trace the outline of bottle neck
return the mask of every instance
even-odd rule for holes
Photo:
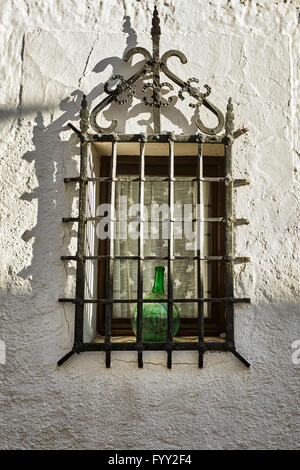
[[[152,291],[152,293],[164,293],[164,272],[165,268],[160,266],[157,266],[155,269],[155,279]]]

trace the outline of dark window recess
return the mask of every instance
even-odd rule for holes
[[[223,256],[225,249],[224,245],[225,241],[224,222],[209,222],[205,224],[209,233],[203,233],[207,240],[207,251],[212,260],[202,261],[202,265],[206,264],[207,283],[210,287],[209,292],[211,298],[221,298],[225,296],[225,273]],[[208,156],[203,158],[203,176],[208,179],[203,185],[209,186],[209,193],[210,217],[217,219],[225,218],[224,157],[220,156]],[[181,188],[194,192],[193,199],[197,199],[197,166],[198,156],[185,156],[174,157],[174,168],[175,184],[174,193],[175,205],[178,200],[176,196],[176,184],[181,184]],[[145,156],[145,191],[153,190],[153,185],[160,186],[163,193],[167,193],[168,183],[168,158],[160,155],[156,156]],[[204,319],[204,333],[206,337],[216,337],[225,335],[225,304],[218,302],[212,302],[205,307],[210,310]],[[117,158],[117,180],[125,182],[124,191],[128,190],[130,184],[136,186],[135,190],[137,194],[139,160],[138,156],[122,156]],[[175,239],[174,272],[182,264],[181,272],[187,267],[192,267],[194,275],[190,277],[194,283],[193,292],[197,291],[197,259],[197,253],[190,251],[176,255],[176,241]],[[112,316],[112,336],[133,336],[129,314],[124,318]],[[180,320],[180,326],[177,336],[198,336],[198,320],[195,314],[190,317],[186,315]],[[99,261],[98,272],[98,298],[105,298],[107,290],[105,273],[107,269],[107,260]],[[98,304],[97,328],[99,335],[105,335],[106,304]],[[144,253],[144,259],[151,267],[152,279],[154,279],[154,263],[159,264],[167,261],[167,249],[160,257],[151,255],[147,257]],[[111,156],[103,156],[100,161],[101,177],[109,177]],[[108,203],[111,184],[107,183],[100,193],[99,204]],[[99,248],[98,252],[100,256],[109,255],[109,240],[99,240]],[[138,257],[131,255],[132,261],[127,260],[128,252],[123,254],[123,262],[130,264],[129,269],[137,271]],[[119,273],[122,260],[122,254],[118,259],[117,269]],[[167,202],[168,198],[164,197],[158,202],[162,204]],[[221,181],[214,181],[214,177],[221,178]],[[163,240],[159,239],[156,244],[162,244]],[[126,310],[130,310],[132,305],[128,304]],[[182,189],[178,195],[182,197]]]
[[[249,298],[234,298],[233,272],[234,264],[250,261],[247,257],[234,257],[234,229],[235,225],[248,224],[248,219],[234,219],[232,199],[234,187],[249,184],[248,180],[232,178],[232,147],[235,139],[246,132],[245,128],[234,131],[233,105],[229,98],[226,116],[206,98],[210,93],[210,88],[205,84],[206,92],[201,94],[196,79],[182,80],[170,71],[167,64],[169,57],[176,56],[185,64],[185,55],[178,51],[168,51],[160,59],[159,50],[160,25],[157,10],[155,6],[152,25],[153,57],[145,48],[133,48],[124,55],[127,62],[136,52],[145,56],[146,61],[140,70],[127,80],[120,76],[111,77],[118,85],[112,89],[108,83],[104,87],[107,97],[90,112],[84,95],[80,115],[80,130],[69,124],[80,140],[80,176],[64,178],[66,183],[79,182],[79,217],[64,218],[63,223],[78,223],[78,243],[76,255],[62,256],[62,261],[76,260],[76,293],[74,298],[60,298],[59,302],[71,302],[75,304],[75,320],[74,343],[72,350],[59,361],[59,366],[76,352],[93,351],[105,351],[107,368],[111,363],[111,352],[126,350],[137,351],[139,367],[143,367],[143,350],[163,350],[167,352],[167,366],[172,367],[172,350],[193,350],[198,353],[199,367],[203,367],[203,354],[209,350],[230,351],[249,368],[249,363],[236,351],[234,340],[234,305],[238,302],[250,302]],[[107,203],[116,208],[120,194],[135,196],[135,202],[147,206],[158,184],[163,189],[158,193],[170,207],[169,229],[171,236],[165,241],[157,240],[155,248],[159,253],[146,254],[143,235],[136,240],[136,250],[123,249],[113,238],[96,241],[96,252],[89,252],[89,238],[102,216],[90,212],[89,206]],[[100,127],[96,121],[98,114],[112,102],[123,104],[127,95],[134,96],[134,83],[152,73],[152,82],[144,86],[144,102],[153,109],[153,134],[116,134],[117,121],[113,121],[108,128]],[[144,269],[150,266],[154,277],[153,263],[165,265],[167,277],[165,293],[168,310],[167,342],[142,342],[142,311],[144,300]],[[215,128],[207,128],[200,119],[196,118],[197,134],[187,135],[160,132],[160,108],[169,105],[172,99],[167,99],[160,92],[164,86],[173,91],[173,85],[159,82],[161,71],[179,88],[178,95],[183,100],[183,92],[192,99],[191,105],[197,107],[204,106],[216,116],[218,123]],[[174,230],[176,226],[175,204],[185,198],[185,193],[190,195],[191,200],[202,207],[200,214],[193,215],[198,243],[193,251],[181,251]],[[85,305],[96,305],[98,338],[90,342],[84,342],[84,319]],[[127,280],[120,268],[122,261],[134,276],[134,295],[120,295],[120,286]],[[88,296],[87,279],[89,263],[96,263],[96,295]],[[191,295],[187,295],[175,274],[193,270]],[[183,313],[177,335],[173,337],[173,303],[180,304]],[[133,305],[137,305],[137,329],[135,337],[131,328],[130,311]],[[108,222],[111,232],[115,231],[117,220],[112,216]],[[140,214],[139,227],[142,234],[145,222],[144,214]],[[89,191],[89,185],[96,186],[92,197]],[[149,99],[148,88],[153,92]],[[95,133],[89,133],[90,125]]]

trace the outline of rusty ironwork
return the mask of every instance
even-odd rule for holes
[[[73,349],[57,362],[60,366],[75,353],[87,351],[104,351],[106,355],[106,366],[111,367],[111,351],[137,351],[138,366],[143,368],[143,351],[167,351],[167,367],[172,368],[172,351],[189,350],[198,352],[198,366],[203,368],[203,356],[206,351],[212,350],[232,352],[247,368],[251,365],[236,351],[234,339],[234,304],[239,303],[250,303],[250,298],[234,298],[234,264],[250,262],[250,258],[234,256],[234,226],[250,223],[246,218],[236,219],[233,210],[233,188],[249,184],[248,179],[234,179],[232,173],[232,148],[234,141],[248,130],[244,127],[234,130],[234,116],[232,98],[228,102],[225,119],[221,111],[206,98],[212,93],[210,87],[205,84],[203,93],[198,86],[199,80],[193,77],[185,81],[173,73],[168,66],[168,60],[172,57],[177,57],[183,65],[188,61],[182,52],[174,50],[166,51],[160,59],[160,22],[157,9],[155,6],[152,23],[152,54],[144,48],[136,47],[128,51],[123,60],[128,61],[136,54],[142,54],[146,61],[135,74],[126,80],[120,75],[115,75],[103,86],[107,96],[89,112],[86,96],[82,98],[79,129],[72,124],[68,124],[80,140],[80,176],[64,178],[65,183],[79,182],[79,212],[77,217],[64,217],[63,223],[78,223],[77,251],[75,256],[60,256],[63,261],[76,261],[76,294],[74,298],[60,298],[59,302],[69,302],[75,304],[75,324]],[[114,243],[112,237],[109,244],[109,254],[98,256],[87,256],[85,244],[87,222],[99,220],[101,217],[87,217],[87,182],[110,183],[110,202],[115,206],[116,188],[116,181],[135,181],[139,183],[139,200],[143,208],[145,182],[162,181],[168,182],[169,203],[171,209],[170,220],[170,238],[168,244],[168,255],[163,257],[153,256],[144,256],[143,235],[139,239],[138,256],[115,256],[114,251]],[[192,220],[197,223],[197,256],[175,256],[174,249],[172,208],[174,203],[174,183],[181,180],[174,176],[175,143],[198,143],[197,173],[194,177],[183,180],[196,182],[198,207],[203,203],[203,182],[223,183],[225,188],[225,211],[222,217],[204,217],[203,210]],[[143,277],[144,260],[166,260],[168,264],[168,289],[167,298],[162,301],[168,304],[168,330],[166,342],[142,342]],[[143,92],[152,91],[152,97],[149,93],[143,98],[144,104],[153,108],[154,134],[120,134],[115,132],[118,123],[114,119],[107,128],[100,127],[96,121],[101,111],[114,101],[122,105],[135,95],[135,82],[151,73],[152,82],[145,83]],[[179,88],[178,97],[183,101],[187,94],[191,100],[190,106],[200,111],[203,105],[217,117],[218,123],[214,128],[206,128],[199,116],[195,122],[200,132],[190,135],[178,135],[171,133],[161,133],[160,122],[161,109],[170,104],[174,96],[165,97],[162,91],[166,88],[173,92],[174,86],[170,83],[160,81],[161,71]],[[129,343],[111,341],[112,331],[112,314],[113,304],[137,304],[138,308],[136,342]],[[138,290],[136,299],[113,299],[113,273],[115,260],[138,260]],[[177,342],[173,337],[173,303],[196,303],[198,307],[198,341]],[[173,270],[174,260],[195,260],[197,264],[197,298],[187,299],[176,299],[173,295]],[[83,337],[84,304],[104,304],[106,309],[105,338],[103,343],[95,342],[85,343]],[[224,303],[226,313],[226,337],[224,342],[206,341],[204,334],[204,303]],[[87,260],[107,261],[106,279],[107,298],[85,299],[85,264]],[[145,148],[147,143],[169,143],[169,173],[167,177],[153,177],[145,176]],[[111,172],[109,177],[87,176],[87,163],[89,148],[93,142],[112,142]],[[225,253],[221,256],[203,256],[200,241],[203,234],[201,226],[204,222],[225,223]],[[140,146],[140,169],[138,177],[122,177],[117,174],[118,142],[138,142]],[[204,297],[202,261],[225,263],[225,293],[223,297]],[[204,147],[206,143],[224,145],[225,176],[203,177],[203,165]],[[139,220],[141,234],[143,234],[144,215],[142,209]],[[114,232],[117,219],[110,218],[110,232]],[[89,125],[97,134],[89,134]],[[147,303],[157,301],[148,299]]]
[[[174,168],[175,164],[174,161],[175,155],[174,142],[171,135],[169,135],[169,171],[168,194],[168,200],[170,212],[169,227],[168,252],[168,299],[172,300],[174,299],[173,290],[173,282],[174,260],[174,204],[175,200],[174,193]],[[167,323],[167,339],[169,345],[167,351],[167,367],[170,368],[172,367],[172,353],[173,331],[173,302],[168,302]]]
[[[200,80],[194,77],[187,80],[182,79],[169,69],[168,64],[168,60],[172,57],[178,57],[182,64],[187,64],[187,57],[181,52],[177,50],[170,50],[166,52],[160,58],[160,38],[161,34],[160,21],[157,9],[155,5],[153,15],[151,32],[152,40],[152,54],[146,49],[142,47],[136,47],[129,50],[123,58],[126,63],[136,54],[142,54],[145,59],[145,63],[140,70],[126,80],[120,75],[113,76],[110,81],[118,80],[119,84],[113,89],[109,89],[109,81],[104,85],[104,89],[107,95],[91,112],[90,121],[91,126],[96,133],[101,134],[114,132],[117,128],[118,124],[118,120],[113,120],[107,128],[100,126],[97,122],[98,115],[113,101],[123,105],[127,101],[129,97],[133,97],[135,92],[133,84],[150,74],[152,79],[152,83],[148,83],[143,86],[143,92],[150,88],[153,90],[151,100],[146,97],[142,98],[145,105],[153,108],[154,134],[161,132],[160,116],[161,108],[169,105],[173,99],[173,96],[167,97],[163,97],[163,88],[172,91],[175,87],[170,83],[160,81],[161,71],[173,82],[179,87],[178,95],[181,100],[185,99],[183,93],[188,94],[194,101],[188,105],[196,109],[197,107],[200,113],[201,105],[205,107],[217,117],[218,123],[216,127],[212,128],[207,127],[199,117],[195,120],[196,125],[201,132],[210,135],[215,135],[222,131],[224,127],[224,117],[221,111],[213,104],[207,100],[207,96],[211,94],[211,88],[205,83],[206,92],[202,93],[197,85]]]
[[[137,281],[138,285],[138,291],[137,293],[139,301],[137,307],[137,338],[136,338],[138,354],[138,364],[139,368],[143,368],[143,359],[142,336],[142,325],[143,293],[143,279],[144,257],[144,198],[145,168],[145,151],[146,145],[145,140],[143,137],[140,146],[140,157],[139,180],[139,194],[140,214],[140,218],[139,233],[140,233],[138,245],[138,277]]]
[[[111,90],[109,87],[109,81],[105,83],[104,88],[105,92],[108,94],[113,96],[113,100],[119,104],[123,104],[127,102],[128,98],[132,98],[134,96],[135,92],[135,88],[131,85],[127,86],[124,77],[120,75],[115,75],[109,80],[111,81],[115,81],[115,80],[119,81],[119,84],[117,84],[116,88]],[[121,94],[122,96],[127,90],[127,97],[125,97],[121,98]]]
[[[203,175],[203,143],[199,143],[198,146],[197,171],[197,207],[200,208],[200,213],[198,214],[197,229],[197,282],[198,298],[204,298],[202,259],[201,261],[201,241],[203,240],[204,236],[203,224],[199,220],[204,218],[203,211],[202,201],[204,200]],[[198,354],[198,364],[199,368],[203,368],[203,355],[205,350],[204,333],[204,303],[199,301],[198,306],[198,347],[199,345]]]
[[[163,98],[162,91],[162,89],[167,87],[171,90],[175,89],[174,88],[171,84],[166,82],[160,83],[159,84],[157,80],[153,80],[153,83],[148,83],[143,86],[142,90],[143,90],[145,93],[147,89],[151,88],[152,90],[152,101],[151,101],[146,97],[142,98],[147,107],[148,106],[153,107],[158,109],[162,107],[165,107],[169,105],[173,99],[173,97],[168,97],[167,99]]]
[[[232,133],[234,129],[234,116],[232,102],[233,99],[229,98],[227,108],[225,126],[227,142],[225,145],[225,174],[227,179],[225,195],[225,217],[228,222],[225,226],[225,255],[233,259],[234,253],[234,239],[233,226],[234,222],[233,217],[233,191],[232,168]],[[226,341],[234,346],[234,306],[230,303],[225,304],[226,322]],[[225,283],[226,281],[225,293],[226,297],[234,296],[234,287],[233,283],[234,267],[233,261],[232,260],[226,263]]]

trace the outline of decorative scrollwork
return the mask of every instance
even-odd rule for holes
[[[196,119],[196,124],[200,131],[206,134],[210,135],[214,135],[220,132],[224,127],[224,117],[221,111],[210,102],[206,98],[210,92],[210,88],[206,85],[207,92],[203,94],[200,92],[199,88],[191,86],[191,82],[199,81],[196,79],[190,79],[186,82],[174,74],[168,67],[167,62],[169,58],[174,56],[180,59],[181,63],[185,64],[187,60],[185,55],[179,51],[175,50],[170,50],[163,55],[161,61],[161,67],[164,73],[174,82],[181,87],[181,96],[184,91],[188,92],[193,98],[197,99],[198,103],[192,106],[199,108],[202,104],[208,109],[217,117],[218,121],[217,126],[213,128],[209,128],[204,125],[200,118]]]
[[[182,88],[185,86],[185,82],[172,72],[168,67],[167,62],[169,58],[174,56],[179,58],[182,64],[186,64],[187,63],[187,59],[185,55],[181,52],[177,50],[170,50],[164,54],[163,55],[161,59],[161,68],[165,75]]]
[[[123,58],[124,61],[127,62],[136,54],[140,54],[144,56],[147,62],[152,60],[152,57],[149,51],[146,49],[142,47],[135,47],[126,52]]]
[[[208,96],[211,92],[211,87],[210,89],[209,85],[205,84],[204,87],[207,91],[205,93],[201,93],[199,88],[191,85],[191,83],[196,82],[194,83],[199,83],[198,79],[193,77],[193,78],[188,79],[184,86],[178,93],[179,98],[183,100],[185,99],[183,95],[184,92],[186,92],[191,96],[197,100],[197,103],[190,103],[189,106],[193,108],[199,108],[203,103],[203,99]]]
[[[90,123],[92,127],[96,132],[101,134],[106,133],[113,133],[116,129],[118,124],[118,120],[113,120],[109,126],[105,128],[98,125],[97,121],[97,117],[100,112],[104,109],[113,101],[115,96],[114,93],[110,93],[99,104],[95,106],[90,115]],[[141,69],[132,76],[125,82],[123,84],[123,88],[125,92],[132,85],[140,78],[146,74],[149,70],[149,65],[145,64]]]
[[[168,106],[171,102],[173,98],[174,97],[168,97],[167,99],[163,98],[162,93],[162,89],[166,87],[172,90],[174,89],[173,85],[169,84],[171,83],[164,82],[160,84],[155,80],[153,80],[153,83],[146,83],[142,89],[144,93],[149,88],[153,89],[152,90],[152,101],[148,101],[147,97],[143,97],[143,99],[144,103],[148,106],[154,107],[158,109],[162,107],[164,107]]]
[[[211,135],[215,135],[222,131],[224,127],[225,122],[223,113],[215,106],[209,101],[205,98],[203,100],[203,105],[208,109],[217,117],[218,121],[218,122],[217,126],[213,128],[209,128],[205,126],[200,118],[196,119],[196,124],[200,131],[206,134]]]
[[[225,122],[222,112],[207,99],[211,92],[210,86],[204,84],[205,92],[201,92],[200,87],[195,85],[199,83],[198,78],[191,78],[186,81],[177,76],[168,68],[168,60],[172,57],[177,57],[183,65],[187,63],[187,58],[183,53],[177,50],[168,50],[160,59],[159,52],[160,23],[156,6],[154,9],[151,33],[152,37],[152,45],[153,55],[146,49],[142,47],[135,47],[126,52],[124,56],[124,61],[128,62],[135,54],[141,54],[145,59],[139,70],[126,80],[120,75],[115,75],[104,85],[104,89],[107,95],[92,111],[90,117],[90,123],[93,129],[99,133],[110,133],[114,132],[117,126],[118,122],[114,119],[107,128],[100,127],[96,121],[98,114],[110,104],[114,101],[120,104],[124,104],[135,95],[134,83],[151,73],[153,82],[147,83],[143,86],[144,93],[148,88],[152,88],[152,96],[143,96],[143,102],[148,106],[153,107],[154,124],[154,128],[160,129],[160,108],[168,106],[174,98],[173,96],[166,98],[163,97],[162,89],[166,87],[170,90],[174,89],[173,85],[166,82],[160,83],[160,70],[174,83],[179,86],[180,90],[177,94],[181,100],[185,100],[184,93],[186,93],[196,101],[189,104],[189,106],[199,111],[202,105],[214,114],[218,121],[217,126],[212,128],[206,127],[199,116],[195,122],[200,131],[209,135],[215,135],[223,130]],[[232,132],[230,122],[230,105],[228,115],[229,115],[226,132]],[[117,81],[115,88],[111,88],[110,83],[112,80]]]
[[[128,84],[125,80],[123,76],[119,75],[115,75],[109,80],[112,81],[118,80],[121,83],[117,84],[117,85],[115,89],[109,89],[109,81],[105,83],[104,87],[105,93],[113,95],[113,100],[119,104],[123,104],[127,102],[129,98],[133,97],[135,93],[135,88],[130,84],[129,86]],[[121,95],[126,92],[128,92],[128,95],[122,99],[119,98],[119,95]]]

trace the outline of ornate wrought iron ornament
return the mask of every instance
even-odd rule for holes
[[[168,60],[172,57],[178,57],[182,64],[187,64],[187,57],[181,52],[177,50],[170,50],[166,52],[160,58],[160,36],[161,34],[160,23],[157,9],[155,5],[153,16],[151,34],[153,47],[152,54],[146,49],[142,47],[136,47],[129,50],[124,57],[124,61],[128,62],[135,54],[142,54],[145,58],[145,63],[141,69],[126,81],[122,75],[116,75],[111,78],[110,82],[118,81],[116,87],[112,89],[109,82],[105,83],[104,89],[108,96],[101,101],[91,112],[90,121],[91,125],[95,132],[108,134],[114,132],[117,128],[118,123],[117,120],[112,121],[109,127],[101,127],[97,122],[98,114],[113,101],[123,105],[127,100],[135,95],[134,83],[147,75],[151,74],[152,83],[146,83],[143,87],[143,91],[152,90],[152,95],[150,99],[146,95],[143,99],[145,105],[153,107],[154,133],[161,133],[160,116],[160,109],[169,105],[173,98],[172,95],[166,99],[163,96],[162,90],[168,88],[171,92],[175,89],[171,83],[160,81],[160,73],[162,72],[173,82],[180,87],[178,95],[181,100],[185,100],[184,93],[186,93],[196,101],[190,103],[190,107],[197,108],[203,106],[210,110],[217,118],[218,122],[217,126],[213,128],[209,128],[204,125],[200,118],[196,119],[196,124],[200,131],[209,135],[214,135],[220,132],[224,126],[224,117],[221,111],[206,98],[211,94],[211,89],[208,85],[204,85],[206,92],[201,92],[199,87],[195,85],[200,81],[196,78],[191,78],[185,81],[173,73],[168,66]]]
[[[59,361],[59,366],[75,353],[87,351],[106,351],[106,366],[110,367],[112,351],[130,350],[138,352],[138,367],[143,367],[143,350],[163,350],[167,352],[169,369],[172,365],[172,350],[193,350],[198,352],[199,360],[199,367],[203,367],[203,354],[209,350],[231,351],[246,367],[251,366],[236,350],[234,340],[234,305],[239,302],[250,302],[249,298],[234,298],[233,273],[235,263],[247,262],[250,258],[234,256],[234,226],[249,223],[248,219],[234,219],[232,197],[234,187],[249,184],[247,179],[234,179],[232,175],[232,145],[235,139],[248,131],[244,128],[234,131],[234,115],[231,97],[228,102],[225,120],[221,111],[207,99],[211,92],[210,87],[205,84],[203,93],[198,86],[199,81],[196,77],[183,80],[173,73],[168,66],[168,60],[172,57],[178,57],[183,65],[187,62],[185,55],[178,50],[169,50],[160,57],[160,23],[156,6],[153,15],[151,34],[153,46],[152,54],[144,48],[136,47],[128,51],[123,60],[128,61],[136,54],[142,54],[146,61],[139,71],[126,80],[120,75],[115,75],[104,87],[107,96],[89,113],[86,97],[83,97],[80,115],[80,130],[70,123],[67,125],[80,137],[80,176],[64,178],[66,183],[79,182],[79,216],[63,218],[64,223],[78,223],[77,256],[61,256],[62,261],[76,260],[76,298],[60,298],[59,302],[70,302],[76,305],[74,343],[72,350]],[[109,254],[101,256],[87,256],[85,251],[86,225],[88,221],[98,218],[86,216],[87,190],[87,182],[110,182],[110,201],[115,201],[117,174],[118,142],[137,142],[140,146],[140,172],[138,180],[140,204],[144,199],[144,181],[151,181],[150,177],[145,176],[145,143],[164,142],[169,144],[169,168],[168,185],[170,216],[170,233],[174,233],[172,209],[174,200],[174,160],[176,143],[198,143],[197,176],[192,180],[197,182],[197,205],[203,201],[203,183],[212,181],[225,184],[225,212],[222,218],[198,218],[200,222],[225,223],[225,256],[204,256],[198,248],[197,255],[193,258],[197,263],[197,299],[173,299],[173,267],[175,258],[173,236],[168,240],[168,299],[168,338],[166,343],[142,343],[143,265],[145,258],[143,248],[143,229],[140,230],[138,257],[124,257],[138,261],[138,298],[125,301],[138,304],[137,329],[136,342],[128,343],[111,342],[112,322],[112,307],[114,303],[124,303],[124,300],[113,298],[113,272],[115,259],[123,257],[114,256],[114,245],[112,237],[110,243]],[[118,122],[114,119],[106,129],[98,124],[97,119],[102,110],[114,101],[121,105],[134,96],[136,81],[150,74],[151,80],[142,87],[144,93],[143,104],[152,108],[154,125],[154,134],[116,134]],[[164,97],[163,90],[174,91],[174,84],[160,80],[161,71],[180,88],[177,96],[184,101],[186,93],[192,100],[189,106],[200,109],[203,105],[217,117],[218,123],[214,128],[206,128],[199,116],[195,122],[199,132],[193,135],[175,135],[170,132],[161,134],[160,114],[162,108],[169,105],[175,95]],[[173,336],[173,301],[182,302],[196,302],[198,306],[198,326],[199,333],[197,342],[175,342]],[[105,282],[108,287],[108,299],[85,299],[85,261],[92,260],[106,259],[108,268]],[[221,302],[225,303],[226,319],[226,338],[224,342],[206,341],[204,334],[204,313],[203,306],[205,302]],[[204,298],[201,265],[203,260],[212,262],[219,261],[226,263],[225,274],[226,281],[225,298]],[[83,337],[84,305],[89,303],[107,305],[104,342],[84,342]],[[111,169],[110,177],[87,177],[88,149],[92,142],[112,142]],[[225,176],[213,178],[204,178],[203,173],[203,143],[224,144],[224,156]],[[96,134],[89,133],[90,124]],[[112,229],[115,221],[111,218]],[[114,81],[118,84],[111,88]],[[140,221],[142,228],[143,216]]]

